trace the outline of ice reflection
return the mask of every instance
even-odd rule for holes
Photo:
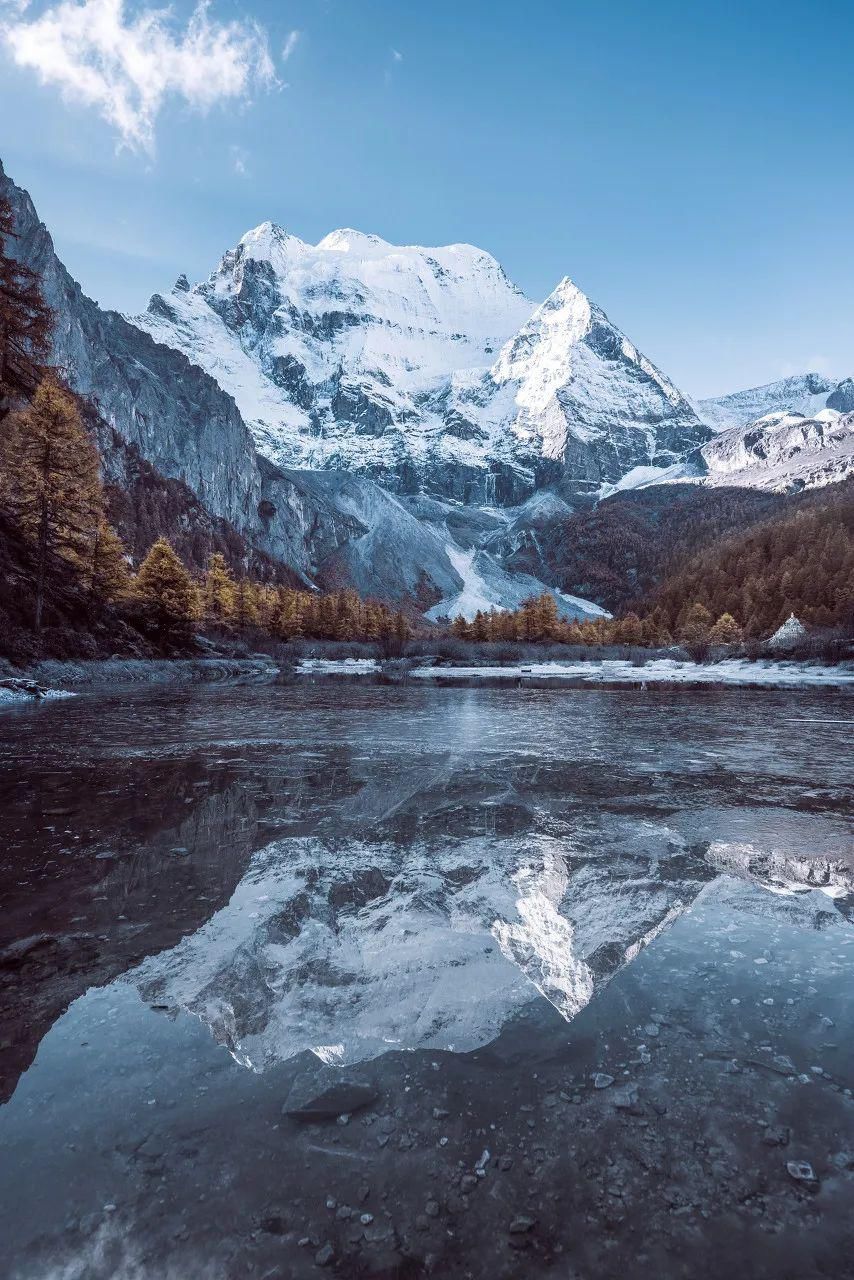
[[[277,841],[257,853],[229,903],[177,947],[143,963],[131,977],[148,1003],[195,1013],[242,1064],[258,1071],[309,1049],[324,1061],[345,1064],[375,1057],[389,1048],[472,1050],[492,1040],[508,1020],[539,991],[568,1022],[591,1000],[596,990],[687,910],[707,884],[723,876],[736,876],[777,891],[783,882],[804,892],[831,887],[843,906],[854,885],[844,858],[808,858],[757,845],[717,842],[689,845],[669,824],[634,824],[624,819],[611,829],[603,821],[598,852],[591,857],[572,839],[533,834],[524,839],[478,839],[436,844],[293,838]]]

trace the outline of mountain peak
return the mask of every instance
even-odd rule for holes
[[[289,249],[307,248],[303,241],[285,230],[281,225],[271,221],[266,221],[246,232],[242,237],[238,247],[244,256],[260,261],[267,261],[273,264],[286,257]]]
[[[550,325],[558,325],[567,330],[568,341],[578,341],[588,330],[594,316],[604,318],[603,314],[569,276],[564,276],[531,319],[533,324],[537,322]]]
[[[316,249],[321,250],[350,253],[360,256],[367,254],[385,253],[395,248],[391,244],[375,234],[361,232],[352,228],[340,228],[329,233],[318,242]]]

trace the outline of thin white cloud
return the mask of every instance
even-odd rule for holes
[[[209,16],[210,0],[200,0],[185,29],[177,28],[168,10],[143,7],[131,16],[124,0],[62,0],[30,20],[21,8],[0,10],[0,33],[17,65],[35,70],[44,83],[58,86],[67,97],[94,107],[118,131],[122,145],[153,153],[157,118],[166,100],[173,97],[202,112],[223,101],[246,101],[256,87],[271,87],[277,83],[264,32],[254,23],[246,21],[218,22]]]
[[[283,62],[287,62],[294,52],[302,34],[299,30],[291,30],[288,35],[283,46],[281,56]]]
[[[231,162],[234,173],[241,177],[247,175],[248,171],[248,162],[249,156],[247,151],[243,148],[236,144],[232,144],[229,149]]]
[[[394,47],[390,47],[389,52],[390,65],[386,65],[383,75],[383,78],[386,85],[390,85],[393,80],[393,69],[405,60],[403,53]]]
[[[815,373],[830,378],[838,376],[836,372],[836,364],[830,357],[820,354],[813,354],[797,362],[789,361],[781,362],[778,367],[778,377],[783,378],[802,375],[808,372]]]

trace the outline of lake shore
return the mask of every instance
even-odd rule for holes
[[[469,664],[432,658],[324,657],[289,655],[284,660],[261,652],[247,656],[211,656],[169,659],[116,658],[88,661],[43,660],[21,675],[0,678],[0,707],[106,688],[271,683],[352,681],[392,685],[412,683],[457,687],[499,687],[633,689],[650,690],[677,686],[685,689],[825,687],[839,689],[854,688],[854,662],[833,665],[789,660],[727,658],[705,663],[658,657],[643,661],[615,658],[580,660],[502,663],[477,660]]]

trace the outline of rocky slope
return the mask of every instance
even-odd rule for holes
[[[837,482],[854,473],[854,413],[842,414],[830,408],[823,408],[813,418],[791,411],[769,413],[744,427],[737,427],[723,432],[699,451],[697,460],[704,484],[735,486],[784,492],[819,487]]]
[[[565,617],[591,612],[583,591],[555,565],[553,552],[572,513],[624,489],[672,479],[784,491],[838,480],[851,470],[854,383],[830,383],[813,374],[700,404],[700,417],[684,396],[568,278],[536,309],[488,254],[465,244],[433,249],[398,247],[353,231],[336,231],[312,247],[268,222],[248,233],[205,282],[191,288],[184,277],[133,323],[89,300],[62,265],[29,197],[0,170],[0,188],[12,201],[18,228],[17,252],[40,274],[57,322],[53,357],[91,407],[106,479],[116,495],[126,492],[127,537],[138,497],[142,462],[165,481],[162,506],[176,528],[189,520],[198,531],[209,516],[217,535],[248,568],[259,553],[287,566],[296,580],[330,588],[350,583],[363,592],[439,615],[516,605],[549,582]],[[141,528],[138,520],[130,535],[137,552],[147,534],[174,530]],[[744,427],[744,416],[771,405],[775,413]]]
[[[126,454],[114,445],[116,435],[165,477],[184,482],[212,516],[224,518],[259,549],[292,566],[300,575],[310,575],[312,564],[361,529],[352,520],[324,504],[318,504],[301,488],[257,457],[250,435],[232,398],[210,377],[181,354],[159,344],[116,313],[103,310],[85,295],[55,254],[53,243],[28,194],[16,186],[0,167],[0,191],[12,201],[18,237],[12,249],[41,276],[44,294],[56,317],[52,359],[63,370],[71,386],[94,406],[96,429],[107,482],[127,485]]]
[[[854,410],[854,380],[849,378],[837,383],[814,372],[790,377],[758,387],[699,401],[697,406],[700,418],[716,432],[744,426],[770,413],[791,412],[811,417],[827,407],[846,414]]]
[[[269,222],[247,233],[207,279],[191,289],[183,276],[168,295],[157,294],[135,324],[205,369],[235,398],[261,452],[279,464],[360,472],[403,494],[426,492],[472,505],[515,505],[545,484],[560,483],[572,494],[593,494],[637,466],[666,466],[709,437],[689,402],[567,278],[539,308],[521,294],[490,255],[465,244],[440,248],[402,247],[353,231],[335,231],[312,247]]]
[[[233,399],[208,373],[115,313],[103,310],[84,294],[57,257],[50,236],[28,196],[0,170],[0,189],[12,201],[18,233],[14,251],[42,276],[44,292],[57,320],[52,357],[76,391],[91,405],[91,423],[98,442],[104,473],[125,534],[142,554],[142,535],[175,534],[174,522],[196,534],[206,522],[247,567],[256,567],[257,552],[290,567],[296,580],[330,586],[351,582],[365,593],[426,608],[460,595],[464,582],[448,553],[447,538],[427,531],[396,500],[368,479],[343,473],[284,470],[259,453]],[[133,513],[142,497],[150,516],[152,491],[156,490],[164,524],[143,529]],[[491,602],[500,606],[509,580],[495,565]],[[510,299],[519,297],[498,273],[493,284]],[[542,590],[542,584],[529,579],[524,590]],[[510,603],[515,603],[522,586],[517,584]]]

